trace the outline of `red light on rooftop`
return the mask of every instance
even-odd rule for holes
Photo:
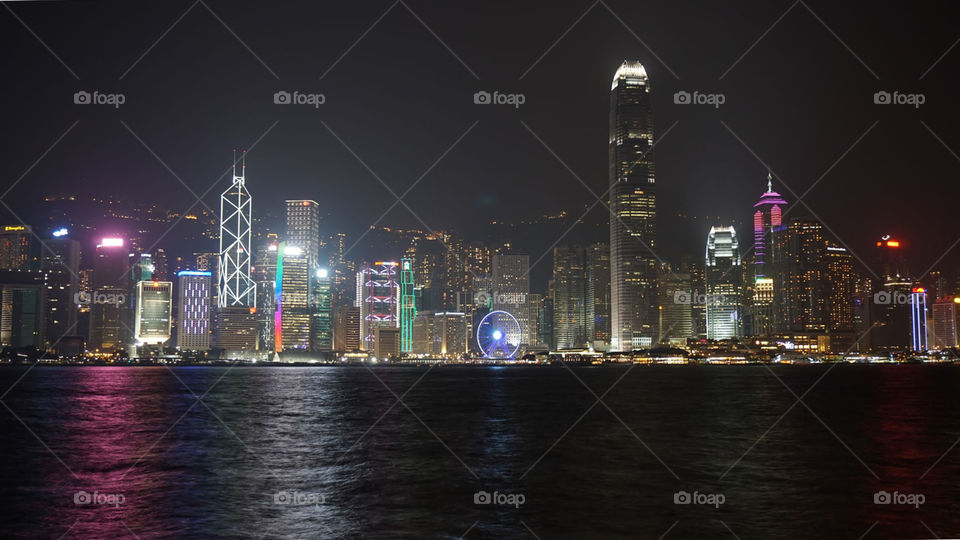
[[[886,242],[886,246],[892,248],[899,248],[900,246],[900,242],[895,240],[889,240]]]
[[[913,288],[913,290],[911,290],[915,293],[925,293],[925,289],[921,287],[916,287],[918,288]]]
[[[249,309],[249,313],[254,314],[256,313],[256,308],[254,307],[250,307]]]
[[[310,206],[310,202],[308,201],[304,201],[300,204],[302,204],[302,206]]]

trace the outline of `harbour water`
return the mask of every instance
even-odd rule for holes
[[[960,536],[960,399],[960,365],[842,365],[794,366],[440,367],[33,367],[0,367],[2,446],[0,498],[4,510],[3,536],[58,538],[264,537],[347,538],[924,538]]]

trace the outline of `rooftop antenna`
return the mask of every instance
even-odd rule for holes
[[[242,175],[245,180],[245,162],[246,150],[242,150]]]
[[[770,170],[768,168],[768,173],[767,177],[768,183],[768,192],[772,192],[772,175]]]
[[[233,149],[233,176],[236,177],[235,168],[236,170],[236,149]]]

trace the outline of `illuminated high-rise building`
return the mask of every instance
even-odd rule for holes
[[[506,340],[510,343],[518,343],[524,345],[531,344],[529,312],[527,304],[527,297],[530,291],[529,266],[529,255],[506,251],[492,255],[492,276],[491,307],[493,311],[501,310],[511,313],[518,321],[521,335],[512,335],[509,331]]]
[[[251,245],[252,199],[245,185],[245,151],[244,151],[240,177],[236,175],[236,158],[234,160],[232,185],[221,195],[220,206],[219,292],[218,307],[256,307],[256,286],[251,277]]]
[[[0,232],[0,270],[31,270],[32,254],[32,228],[27,225],[5,225]]]
[[[684,346],[688,338],[693,337],[692,312],[690,304],[693,298],[693,292],[689,273],[672,271],[669,267],[665,267],[660,274],[659,290],[660,294],[659,307],[658,334],[662,343]]]
[[[136,285],[134,316],[135,327],[134,337],[138,345],[160,345],[171,338],[172,281],[138,281]]]
[[[832,332],[852,332],[854,327],[854,307],[856,276],[854,271],[852,254],[846,249],[836,245],[831,242],[827,242],[824,258],[824,263],[826,271],[826,281],[828,320],[828,329]]]
[[[309,260],[307,255],[301,247],[280,243],[276,273],[276,290],[275,349],[278,352],[285,350],[307,351],[311,347],[310,279]]]
[[[911,344],[912,328],[912,313],[909,305],[912,292],[915,286],[914,280],[909,276],[904,251],[906,247],[903,240],[885,234],[876,244],[880,273],[879,287],[874,295],[875,321],[876,329],[871,332],[874,347],[881,349],[891,349],[904,348]]]
[[[584,347],[591,338],[592,330],[592,314],[587,313],[588,272],[584,248],[577,246],[558,246],[554,249],[553,258],[554,307],[553,316],[553,332],[555,343],[549,344],[558,349],[567,349]]]
[[[592,315],[592,322],[588,322],[588,329],[592,328],[590,340],[604,348],[609,347],[611,328],[610,316],[611,318],[610,253],[609,245],[605,243],[597,243],[586,247],[586,257],[588,285],[587,290],[593,297],[587,299],[588,304],[587,309],[588,316]]]
[[[610,241],[611,291],[611,350],[623,352],[655,343],[657,258],[654,252],[657,245],[656,193],[653,149],[654,133],[650,89],[647,73],[641,63],[625,61],[617,70],[613,78],[610,98],[609,127]]]
[[[108,237],[102,239],[96,247],[96,258],[94,262],[93,287],[89,297],[81,298],[82,302],[90,305],[91,312],[90,323],[90,348],[102,351],[111,351],[124,346],[125,326],[130,305],[129,268],[129,258],[124,239],[119,237]]]
[[[320,235],[319,226],[320,218],[318,202],[311,200],[286,200],[286,217],[285,240],[288,246],[301,247],[307,259],[311,271],[315,271],[319,264],[319,249]]]
[[[401,354],[408,354],[413,352],[413,323],[416,316],[416,310],[414,290],[414,273],[412,259],[401,259],[400,282],[400,317],[401,339]]]
[[[948,296],[939,298],[933,306],[933,323],[934,329],[933,334],[934,342],[931,347],[939,349],[954,348],[960,346],[960,310],[960,296]]]
[[[911,350],[919,352],[928,350],[927,331],[927,295],[925,289],[920,287],[914,287],[911,292],[909,305],[911,313]]]
[[[754,278],[765,277],[771,277],[768,267],[773,250],[773,231],[782,227],[782,210],[787,203],[779,193],[772,191],[772,175],[768,170],[767,181],[767,191],[762,194],[758,202],[754,205],[753,226],[754,242],[753,257],[754,267],[752,271]]]
[[[740,302],[742,275],[741,258],[737,236],[733,227],[715,226],[710,229],[707,241],[705,263],[706,289],[706,316],[707,338],[716,340],[736,338],[740,336],[741,313]]]
[[[748,264],[745,260],[744,276],[745,280],[744,297],[745,303],[743,316],[745,333],[749,335],[764,336],[773,334],[775,330],[774,310],[772,300],[772,294],[769,290],[774,279],[775,269],[773,264],[775,235],[783,228],[782,217],[783,208],[787,204],[780,194],[773,190],[771,172],[767,173],[767,189],[754,205],[753,226],[753,248],[748,254]]]
[[[819,221],[804,218],[794,220],[773,232],[774,251],[771,257],[770,269],[774,283],[774,329],[778,332],[826,332],[829,320],[826,255],[827,242],[823,226]]]
[[[178,273],[178,310],[177,333],[177,348],[183,351],[205,351],[210,349],[212,273],[208,271],[183,270]]]
[[[398,281],[398,263],[393,261],[386,262],[378,261],[360,271],[357,276],[357,300],[361,309],[361,349],[368,351],[375,351],[376,347],[377,328],[399,328],[399,309],[400,289]],[[399,333],[397,337],[399,343]]]
[[[315,273],[315,280],[313,288],[313,300],[311,309],[312,331],[311,347],[313,351],[326,352],[333,350],[332,318],[331,305],[331,278],[327,268],[318,268]]]

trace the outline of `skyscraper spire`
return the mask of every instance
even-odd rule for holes
[[[252,202],[251,197],[245,186],[245,150],[242,155],[242,169],[241,176],[237,176],[235,171],[236,159],[234,149],[233,178],[231,186],[221,195],[220,212],[220,259],[218,280],[219,286],[218,307],[245,307],[256,308],[256,286],[251,277],[251,244]]]
[[[767,177],[768,183],[768,188],[767,192],[769,193],[772,192],[772,175],[770,170],[768,168],[768,173]]]

